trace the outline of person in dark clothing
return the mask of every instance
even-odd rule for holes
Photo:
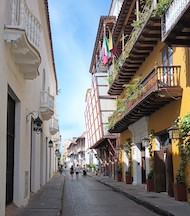
[[[73,164],[70,169],[71,180],[72,179],[73,180],[74,169]]]
[[[63,166],[61,164],[58,168],[58,170],[60,174],[61,176],[63,171]]]
[[[83,169],[83,175],[85,178],[87,174],[86,169],[84,164]]]

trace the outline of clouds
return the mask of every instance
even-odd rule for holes
[[[63,138],[70,138],[80,136],[85,130],[84,120],[85,102],[85,95],[88,88],[91,87],[91,76],[89,72],[89,68],[98,25],[100,16],[102,15],[107,15],[112,0],[79,0],[75,1],[71,0],[49,0],[49,6],[51,26],[53,41],[55,63],[58,80],[58,87],[61,91],[57,98],[57,110],[59,118],[60,130]]]

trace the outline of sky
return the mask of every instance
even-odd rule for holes
[[[54,57],[57,76],[59,93],[56,99],[57,114],[58,114],[60,134],[61,134],[63,140],[70,139],[81,136],[85,130],[85,121],[84,114],[86,105],[85,100],[86,92],[88,88],[91,88],[91,75],[89,72],[90,65],[100,18],[101,15],[108,15],[109,9],[111,4],[111,0],[49,0],[49,7],[51,30],[53,43]]]

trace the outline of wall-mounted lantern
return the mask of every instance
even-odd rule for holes
[[[49,148],[52,148],[53,147],[53,143],[51,139],[49,142]]]
[[[125,152],[129,151],[130,148],[128,143],[126,144],[124,144],[124,150]]]
[[[39,116],[34,120],[34,126],[33,130],[37,132],[38,133],[42,132],[42,123],[43,123]]]
[[[179,129],[175,123],[174,125],[169,128],[167,129],[169,130],[167,130],[169,134],[169,138],[172,139],[179,139]]]
[[[130,150],[131,146],[132,142],[131,144],[131,139],[129,139],[131,138],[127,139],[125,144],[123,146],[124,151],[127,152]]]
[[[150,138],[146,137],[145,136],[142,140],[142,147],[147,147],[150,143]]]
[[[58,148],[57,150],[56,148],[55,153],[56,157],[60,160],[61,156],[61,154]]]

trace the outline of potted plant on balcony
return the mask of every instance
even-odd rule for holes
[[[172,1],[173,0],[161,0],[157,3],[154,13],[153,11],[153,16],[157,16],[157,15],[161,17],[162,17],[162,16]]]
[[[154,191],[154,179],[153,170],[151,170],[147,176],[146,182],[147,184],[147,191],[149,192]]]

